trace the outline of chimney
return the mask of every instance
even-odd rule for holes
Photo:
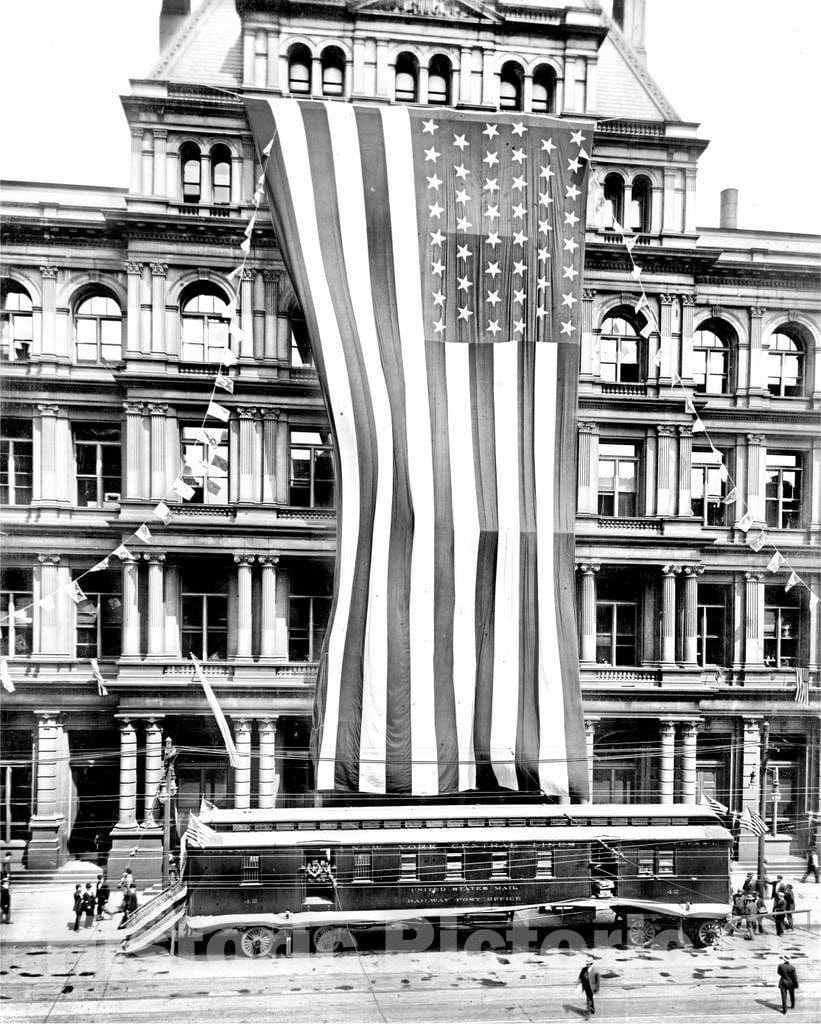
[[[168,43],[180,26],[191,13],[191,0],[163,0],[159,20],[159,50],[161,55],[165,50]]]
[[[619,27],[628,44],[632,47],[642,63],[646,65],[645,32],[645,0],[613,0],[613,18]]]
[[[728,188],[721,191],[720,196],[720,229],[726,229],[733,230],[737,229],[738,199],[738,189],[734,188]]]

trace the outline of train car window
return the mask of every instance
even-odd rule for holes
[[[241,881],[243,885],[254,884],[260,884],[260,859],[259,855],[242,855],[242,876]]]
[[[313,831],[317,830],[317,822],[310,822],[306,821],[297,823],[297,829],[300,830]]]
[[[383,827],[385,823],[377,820],[367,820],[362,822],[362,827],[368,829],[379,829]]]
[[[660,875],[674,875],[674,855],[672,851],[657,852],[657,866],[656,873]]]
[[[461,828],[465,827],[465,819],[451,819],[448,824],[448,827],[453,828]]]
[[[372,882],[372,858],[371,853],[356,853],[354,859],[353,882]]]
[[[671,818],[667,817],[668,818],[654,818],[652,822],[653,826],[671,826],[673,823]]]
[[[402,852],[400,864],[400,881],[418,881],[417,852]]]
[[[270,824],[264,822],[258,823],[253,824],[253,831],[258,832],[262,832],[270,830]]]
[[[548,825],[551,827],[559,827],[571,825],[575,825],[576,821],[572,819],[562,818],[550,818],[549,820],[539,819],[531,819],[531,824],[536,825]]]
[[[625,817],[613,817],[609,819],[610,826],[625,826],[630,824],[630,819]]]
[[[427,819],[424,823],[426,827],[431,828],[444,828],[444,823],[443,819]]]
[[[508,827],[524,827],[527,823],[525,818],[510,818],[508,821]]]
[[[318,823],[320,830],[335,830],[339,828],[339,822],[331,821],[326,821]]]
[[[507,818],[489,818],[488,821],[488,827],[504,827],[507,823]]]
[[[274,829],[277,831],[293,831],[296,827],[293,822],[276,822],[274,825]]]
[[[467,821],[468,827],[485,827],[486,823],[486,819],[482,818],[472,818]]]
[[[491,850],[491,880],[505,879],[509,877],[509,850],[505,849]]]
[[[645,817],[640,818],[638,817],[630,818],[628,823],[633,826],[639,827],[647,827],[649,824],[649,819]]]
[[[652,850],[637,850],[635,856],[635,862],[637,866],[637,874],[640,876],[652,876],[654,872],[654,854]]]
[[[536,854],[536,868],[535,877],[538,879],[552,878],[554,873],[553,856],[553,851],[539,850]]]
[[[464,880],[464,875],[463,852],[460,850],[448,850],[446,864],[446,881],[460,881]]]
[[[580,826],[591,826],[591,818],[577,818],[573,820],[572,824]],[[598,824],[598,821],[595,823]]]

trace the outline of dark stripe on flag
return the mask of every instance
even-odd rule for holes
[[[413,515],[408,464],[406,410],[402,357],[397,316],[394,273],[393,243],[388,206],[387,169],[379,110],[357,108],[356,117],[363,160],[362,167],[374,308],[382,362],[392,413],[394,460],[393,502],[389,551],[387,637],[386,792],[411,792],[410,667],[409,613],[413,530]]]

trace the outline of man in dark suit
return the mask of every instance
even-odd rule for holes
[[[795,968],[791,963],[789,957],[785,955],[782,959],[782,963],[778,967],[777,972],[779,980],[778,984],[781,996],[782,1008],[782,1013],[786,1015],[787,1009],[787,997],[789,993],[790,1004],[790,1008],[795,1008],[795,992],[799,985]]]
[[[122,928],[131,916],[138,908],[138,903],[136,886],[132,884],[124,896],[122,907],[123,915],[119,927]]]

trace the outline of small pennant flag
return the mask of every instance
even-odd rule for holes
[[[192,652],[190,657],[194,667],[195,676],[202,687],[207,701],[211,709],[224,742],[231,766],[235,769],[241,767],[241,761],[233,740],[229,726],[213,690],[202,671],[201,663]]]
[[[210,447],[218,446],[222,443],[224,431],[223,429],[209,429],[205,428],[203,432]]]
[[[253,202],[255,207],[258,207],[260,203],[263,194],[261,189],[257,189],[253,195]]]
[[[199,457],[194,455],[189,455],[186,459],[185,469],[188,471],[186,475],[198,477],[207,474],[209,468],[209,464]]]
[[[794,699],[796,703],[807,705],[810,703],[809,694],[808,673],[808,669],[800,666],[795,666],[795,685],[796,687]]]
[[[151,543],[152,536],[148,527],[144,522],[135,532],[135,536],[141,541],[146,544]]]
[[[244,231],[244,236],[249,239],[253,232],[256,220],[256,214],[251,216],[251,217]]]
[[[241,251],[246,255],[250,254],[251,242],[250,238],[245,238],[240,245]]]
[[[171,490],[184,500],[190,500],[194,494],[194,488],[178,477],[172,484]]]
[[[223,422],[227,422],[230,418],[230,410],[219,403],[211,401],[208,406],[206,415],[217,419]]]
[[[641,328],[639,333],[646,339],[649,339],[655,329],[654,324],[652,318],[648,318],[647,323]],[[660,354],[660,351],[656,354]]]
[[[102,676],[97,659],[93,658],[90,660],[90,664],[94,678],[97,684],[98,695],[102,697],[109,695]]]
[[[171,510],[167,504],[163,501],[160,501],[152,511],[154,516],[158,519],[165,525],[170,521],[172,515]]]
[[[631,271],[631,275],[634,280],[638,280],[641,276],[642,270],[639,265],[634,264]]]
[[[737,529],[746,534],[754,524],[754,518],[749,511],[743,514],[736,524]]]
[[[624,238],[624,245],[628,252],[632,252],[633,248],[634,248],[638,241],[638,236],[628,236]]]
[[[614,217],[612,225],[613,231],[620,234],[623,234],[623,227]]]
[[[696,416],[698,415],[697,411],[693,402],[689,395],[685,399],[685,408],[687,412],[691,415]]]
[[[701,794],[700,803],[709,807],[718,814],[728,814],[728,807],[724,805],[717,800],[702,792]]]
[[[749,807],[745,805],[739,819],[740,826],[745,829],[759,836],[766,835],[769,831],[765,823],[758,813],[751,811]]]
[[[88,572],[91,573],[105,570],[109,568],[110,558],[112,556],[108,556],[97,562]]]
[[[726,466],[722,461],[719,466],[719,478],[722,482],[726,482],[729,478],[729,472]],[[717,457],[721,458],[721,454],[717,449],[713,448],[713,452]]]
[[[767,535],[765,531],[761,530],[756,533],[747,535],[747,542],[749,546],[754,552],[758,552],[763,548],[767,541]]]
[[[233,269],[227,276],[227,279],[230,281],[235,278],[239,278],[244,268],[242,264]],[[236,304],[234,302],[234,310]],[[231,304],[229,303],[229,309]]]
[[[215,381],[215,387],[219,388],[233,394],[234,390],[234,381],[226,375],[221,373],[217,373]]]
[[[739,494],[737,487],[733,487],[721,500],[724,505],[729,505],[737,501]]]
[[[256,190],[262,190],[265,182],[265,173],[263,169],[259,175],[256,184]]]
[[[229,333],[238,341],[244,340],[245,334],[244,330],[241,327],[236,319],[233,319],[229,324]]]
[[[230,348],[226,347],[221,354],[221,364],[227,367],[235,365],[238,361],[237,357]]]
[[[0,684],[5,691],[9,693],[15,693],[15,687],[10,674],[7,658],[0,658]]]
[[[131,554],[125,545],[121,544],[112,552],[112,557],[116,557],[121,560],[125,560],[131,558]]]
[[[638,301],[634,305],[634,310],[637,315],[641,314],[645,310],[649,310],[649,303],[646,295],[643,291]]]
[[[274,141],[274,137],[272,137],[263,150],[263,155],[267,157],[270,156]]]
[[[224,317],[229,320],[233,320],[236,316],[237,310],[237,302],[236,298],[232,298],[226,307]],[[240,271],[245,268],[239,267]]]
[[[779,551],[776,551],[769,561],[766,567],[769,572],[772,573],[778,572],[785,563],[787,561]]]
[[[71,600],[76,604],[79,604],[88,599],[77,581],[72,581],[67,587],[66,589]]]
[[[703,432],[707,431],[704,424],[700,417],[696,416],[695,420],[692,426],[692,433],[694,434]]]
[[[801,582],[801,578],[796,572],[792,571],[789,577],[787,582],[784,587],[785,592],[788,592]]]
[[[214,453],[211,459],[211,465],[224,472],[227,472],[228,468],[228,464],[226,459],[218,454]]]

